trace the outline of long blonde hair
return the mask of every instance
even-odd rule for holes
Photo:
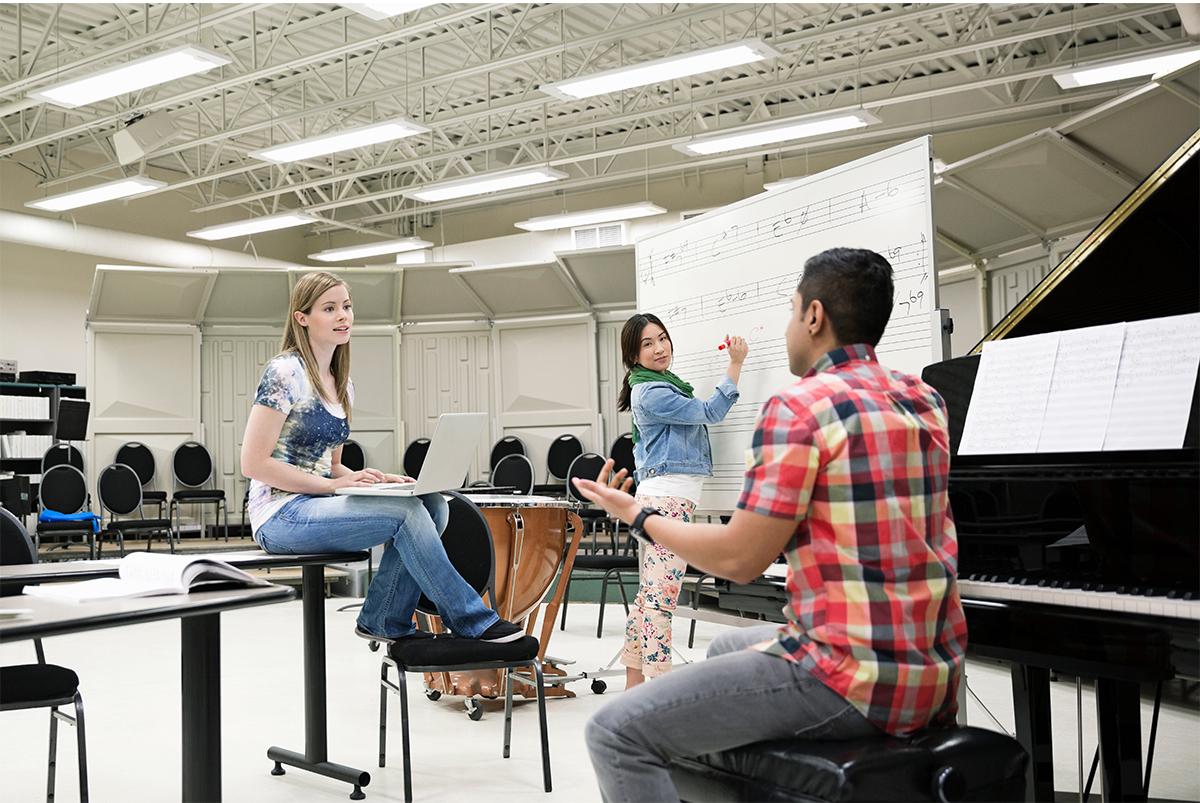
[[[281,354],[296,354],[304,365],[309,382],[320,397],[330,402],[335,401],[327,398],[317,362],[309,338],[308,330],[296,320],[295,311],[308,315],[319,298],[329,290],[340,285],[348,287],[344,281],[329,272],[320,271],[307,274],[298,280],[291,293],[288,316],[281,345]],[[331,369],[335,382],[337,401],[342,406],[348,422],[351,416],[351,406],[348,391],[350,367],[350,343],[336,345],[331,363]]]

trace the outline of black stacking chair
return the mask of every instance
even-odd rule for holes
[[[163,518],[167,502],[167,492],[146,487],[152,484],[156,471],[156,463],[152,452],[145,444],[138,442],[127,442],[119,448],[113,462],[131,467],[137,474],[142,486],[142,504],[153,504],[158,506],[158,518]]]
[[[505,670],[505,720],[502,756],[509,759],[512,710],[512,683],[528,679],[514,678],[513,668],[531,667],[537,694],[544,790],[548,793],[552,790],[548,732],[542,671],[537,655],[540,642],[530,635],[505,644],[492,644],[440,634],[436,638],[400,640],[389,645],[388,655],[382,660],[380,682],[379,767],[385,767],[386,754],[387,697],[389,691],[399,696],[401,710],[404,799],[408,803],[412,801],[408,704],[406,673],[435,673],[477,670]],[[486,590],[489,600],[495,600],[494,552],[490,529],[478,508],[460,494],[450,492],[450,517],[442,541],[453,566],[481,595]],[[434,604],[422,595],[417,610],[428,617],[439,613]],[[396,682],[390,680],[390,668],[396,668]],[[441,695],[429,692],[429,698],[435,700]]]
[[[563,596],[560,629],[565,629],[566,614],[569,601],[571,580],[577,570],[602,572],[602,581],[597,629],[597,638],[601,638],[609,581],[615,580],[627,615],[629,606],[621,572],[638,572],[638,557],[635,549],[631,555],[629,537],[625,537],[623,547],[618,547],[618,531],[615,527],[611,532],[612,540],[612,551],[604,554],[596,549],[595,530],[599,523],[607,518],[603,510],[585,507],[579,511],[581,518],[589,522],[593,530],[592,552],[588,554],[577,553]],[[604,466],[605,458],[595,453],[587,453],[576,458],[568,472],[567,485],[567,498],[572,501],[587,505],[587,500],[580,496],[573,485],[574,477],[595,479]]]
[[[44,453],[41,463],[41,473],[45,473],[51,468],[58,465],[71,465],[83,473],[85,469],[83,456],[80,450],[74,446],[67,443],[59,443],[52,446]]]
[[[489,469],[494,471],[500,461],[505,457],[516,454],[517,455],[527,456],[528,454],[524,444],[517,436],[505,436],[495,443],[491,451],[489,461]]]
[[[492,470],[491,479],[492,485],[499,487],[513,487],[517,489],[517,493],[523,495],[531,495],[534,485],[534,469],[528,458],[523,454],[510,454],[499,461]]]
[[[635,472],[634,449],[633,437],[631,432],[626,432],[618,437],[613,443],[610,449],[610,458],[614,460],[614,472],[624,469],[628,472],[628,476],[633,477]]]
[[[189,441],[182,444],[175,450],[172,460],[173,471],[176,483],[185,487],[174,491],[169,506],[170,520],[175,523],[175,539],[180,537],[182,522],[182,504],[200,505],[202,510],[204,505],[213,505],[217,519],[224,512],[224,529],[225,541],[229,539],[228,513],[225,492],[220,489],[203,487],[213,478],[213,462],[208,450],[199,442]],[[201,516],[201,537],[203,537],[203,516]]]
[[[547,483],[557,481],[564,482],[573,461],[583,453],[583,446],[579,439],[570,433],[558,436],[551,444],[547,454]]]
[[[151,535],[156,532],[164,534],[171,552],[175,551],[171,520],[163,518],[146,519],[142,508],[143,498],[140,478],[133,468],[124,464],[114,463],[103,470],[97,480],[97,493],[101,509],[109,514],[109,519],[105,532],[115,536],[122,558],[125,553],[124,540],[126,535],[145,533],[147,540],[147,552],[150,548]],[[118,519],[117,516],[129,516],[136,513],[137,518]]]
[[[364,469],[366,465],[366,461],[364,452],[361,446],[355,440],[347,440],[342,444],[341,463],[352,471],[360,471]]]
[[[86,479],[81,470],[73,465],[59,464],[50,468],[42,475],[39,487],[39,502],[41,509],[66,514],[90,512]],[[40,549],[41,539],[44,535],[65,535],[80,534],[86,537],[89,548],[89,558],[96,558],[95,530],[91,520],[77,521],[38,521],[35,533],[35,546]]]
[[[41,639],[33,639],[37,662],[33,664],[0,666],[0,711],[40,708],[50,708],[49,752],[47,790],[47,803],[54,801],[55,791],[57,740],[57,725],[60,720],[76,727],[80,800],[89,801],[84,712],[78,677],[75,672],[65,667],[46,663]],[[0,508],[0,565],[24,565],[37,563],[37,552],[25,528],[15,516],[4,508]],[[74,706],[74,717],[59,708],[68,705]],[[9,593],[20,593],[21,588],[17,587]]]
[[[402,461],[405,474],[414,478],[418,478],[430,445],[430,438],[417,438],[406,447]]]

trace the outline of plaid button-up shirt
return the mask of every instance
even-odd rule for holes
[[[966,625],[956,581],[957,543],[948,499],[949,441],[945,405],[938,393],[917,378],[883,368],[869,345],[858,344],[828,352],[800,381],[772,397],[762,408],[748,455],[748,470],[738,507],[755,513],[796,520],[796,531],[786,547],[788,605],[776,639],[758,649],[798,662],[880,728],[892,734],[907,734],[929,724],[948,724],[955,716],[957,687],[966,644]]]

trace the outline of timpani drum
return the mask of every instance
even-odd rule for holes
[[[465,492],[463,496],[477,506],[488,524],[493,539],[496,600],[487,600],[501,617],[524,627],[526,632],[539,638],[539,660],[543,660],[567,583],[564,578],[549,601],[545,596],[561,570],[562,578],[569,576],[583,530],[576,503],[554,497],[499,494],[472,494]],[[463,672],[426,674],[427,688],[448,694],[496,698],[504,695],[502,675],[499,671],[469,671]],[[527,696],[537,696],[530,684],[514,684],[514,691]],[[561,685],[546,689],[549,695],[574,696]],[[544,666],[548,682],[556,672],[554,667]],[[541,613],[540,633],[534,633]]]

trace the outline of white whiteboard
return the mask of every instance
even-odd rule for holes
[[[930,139],[923,137],[804,179],[787,189],[763,193],[637,241],[638,310],[657,314],[668,328],[675,348],[672,371],[694,385],[697,398],[707,398],[723,375],[729,359],[717,346],[727,334],[746,337],[751,349],[739,380],[740,399],[723,423],[710,427],[715,475],[705,482],[703,509],[718,511],[732,510],[742,489],[746,453],[760,406],[776,391],[795,381],[788,368],[784,334],[789,315],[789,303],[807,258],[831,247],[868,248],[885,256],[893,266],[896,304],[876,353],[889,368],[916,374],[927,364],[942,360],[933,258]]]

